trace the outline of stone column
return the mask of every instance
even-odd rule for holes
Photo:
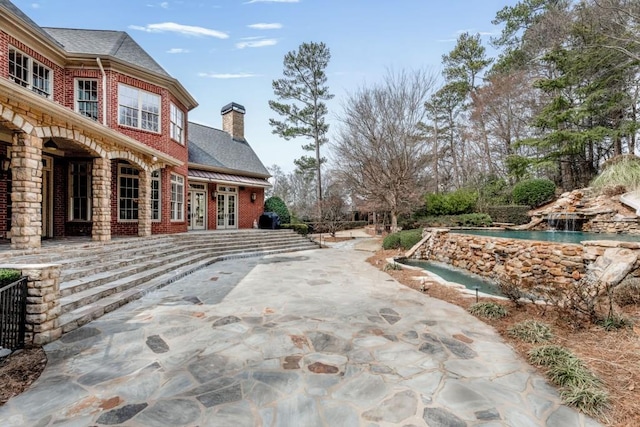
[[[11,246],[14,249],[33,249],[41,247],[42,221],[42,140],[38,137],[29,135],[23,132],[14,132],[13,137],[13,143],[11,149],[12,191],[11,195],[12,209]]]
[[[138,235],[141,237],[150,236],[152,233],[151,206],[151,173],[142,169],[139,173],[139,183],[138,206]]]
[[[104,158],[96,158],[93,160],[92,173],[92,238],[95,241],[109,241],[111,238],[111,160]]]

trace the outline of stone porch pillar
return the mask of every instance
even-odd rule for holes
[[[14,132],[11,150],[12,189],[11,197],[12,209],[11,248],[16,249],[33,249],[41,247],[42,221],[42,139],[22,132]]]
[[[93,223],[92,230],[92,239],[95,241],[109,241],[111,238],[111,160],[104,158],[96,158],[93,160],[92,173],[92,219]]]
[[[152,233],[151,206],[151,172],[143,170],[139,171],[139,183],[138,206],[138,235],[141,237],[150,236]]]

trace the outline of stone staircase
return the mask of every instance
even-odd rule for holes
[[[134,238],[116,239],[106,243],[55,244],[42,248],[38,254],[10,257],[11,263],[57,263],[62,265],[60,282],[61,312],[59,323],[63,333],[71,331],[153,290],[167,285],[199,269],[221,260],[314,249],[319,247],[312,241],[289,230],[239,230],[233,231],[200,232],[171,235],[156,235],[145,238]]]

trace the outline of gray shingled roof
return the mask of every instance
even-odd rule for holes
[[[268,171],[248,143],[245,141],[234,140],[227,132],[191,122],[188,122],[188,158],[189,162],[214,167],[223,168],[244,173],[266,177],[270,176]]]
[[[22,20],[34,30],[52,42],[59,45],[61,44],[53,38],[38,25],[21,10],[17,7],[9,0],[0,0],[0,5],[6,8],[17,17]]]
[[[89,54],[99,56],[111,56],[131,64],[136,65],[162,75],[170,77],[168,73],[141,47],[124,31],[75,29],[43,27],[43,30],[60,43],[66,51],[70,53]]]

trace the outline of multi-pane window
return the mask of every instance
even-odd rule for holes
[[[69,190],[70,199],[69,220],[88,221],[91,219],[91,164],[87,162],[72,162],[69,166]]]
[[[173,104],[171,104],[170,109],[170,116],[171,120],[170,131],[170,137],[174,140],[184,145],[184,138],[183,134],[184,124],[184,115],[183,111],[178,108]]]
[[[119,124],[155,132],[160,132],[160,113],[161,97],[151,93],[125,85],[119,83],[118,90],[119,114]]]
[[[151,173],[151,216],[153,221],[160,221],[161,217],[161,178],[160,171],[156,170]]]
[[[12,80],[24,87],[30,89],[38,94],[51,99],[52,91],[52,71],[29,56],[13,48],[9,48],[9,75]]]
[[[171,174],[171,221],[184,221],[184,177]]]
[[[134,221],[138,219],[139,178],[139,171],[131,166],[129,165],[119,165],[118,172],[118,200],[119,220],[124,221]]]
[[[89,79],[76,79],[75,102],[75,107],[76,111],[85,116],[94,120],[98,121],[98,84],[97,80]]]

